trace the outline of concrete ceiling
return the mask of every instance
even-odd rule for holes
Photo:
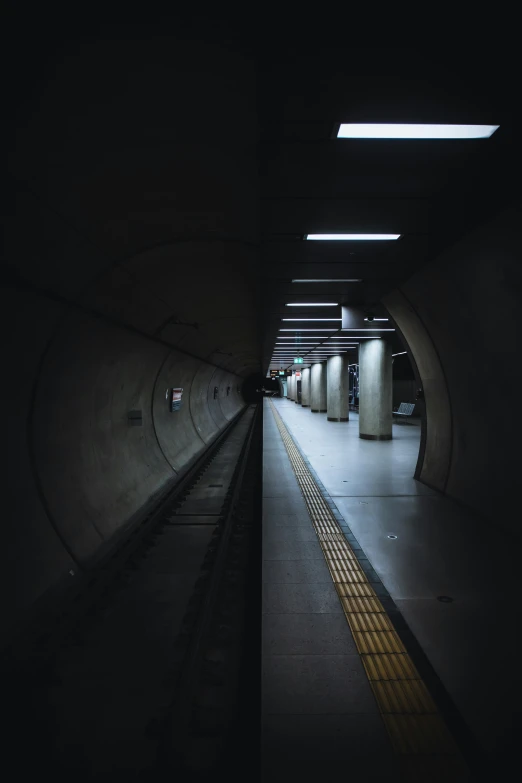
[[[517,192],[521,160],[519,139],[520,110],[513,98],[514,63],[505,58],[493,62],[467,56],[459,59],[439,50],[435,56],[415,50],[377,50],[304,46],[272,58],[263,70],[259,100],[262,131],[260,150],[264,322],[263,367],[277,368],[281,362],[270,362],[274,345],[280,328],[301,324],[281,323],[282,317],[341,317],[340,308],[287,308],[286,302],[332,301],[373,311],[375,315],[387,315],[377,306],[382,297],[474,226],[520,196]],[[384,141],[335,139],[340,122],[414,122],[498,124],[500,128],[490,139],[471,141]],[[307,233],[354,232],[401,233],[398,242],[305,242],[302,237]],[[362,279],[363,283],[292,284],[291,279],[348,278]],[[330,333],[301,332],[302,343],[311,341],[307,335],[322,337]],[[391,344],[396,351],[403,349],[396,337]],[[331,327],[336,324],[320,323],[316,326]]]
[[[282,317],[339,317],[341,308],[287,311],[286,301],[331,301],[375,310],[385,295],[477,223],[517,198],[520,163],[518,102],[513,101],[513,61],[463,58],[412,50],[338,48],[305,41],[253,41],[236,33],[220,38],[212,29],[162,30],[143,27],[61,31],[14,30],[9,51],[17,77],[8,84],[14,132],[9,163],[13,200],[7,215],[6,276],[18,285],[30,286],[245,376],[268,368]],[[338,122],[491,122],[501,127],[490,139],[474,141],[367,141],[335,139]],[[307,232],[355,232],[400,232],[398,242],[320,243],[302,241]],[[362,278],[362,283],[295,285],[292,278]]]

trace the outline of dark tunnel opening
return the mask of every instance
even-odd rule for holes
[[[245,379],[242,389],[243,397],[246,404],[254,404],[260,402],[263,396],[262,387],[266,384],[266,380],[261,373],[256,373]]]

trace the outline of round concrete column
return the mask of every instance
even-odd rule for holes
[[[316,363],[311,366],[310,382],[311,412],[326,412],[327,406],[327,382],[326,365],[322,363]]]
[[[332,356],[327,359],[327,421],[348,421],[349,395],[348,355],[346,353],[336,356]]]
[[[302,370],[301,393],[301,403],[302,407],[310,407],[310,368],[306,368]]]
[[[293,380],[293,376],[291,376],[293,375],[287,376],[287,397],[288,401],[293,399],[292,388]]]
[[[366,340],[359,347],[359,437],[364,439],[377,440],[388,440],[392,438],[392,361],[391,346],[382,339]]]

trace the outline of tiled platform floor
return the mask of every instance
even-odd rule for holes
[[[413,480],[421,429],[401,424],[394,425],[394,439],[388,443],[359,440],[357,415],[351,413],[349,423],[326,422],[326,414],[313,414],[288,400],[273,399],[281,417],[351,529],[420,644],[469,728],[500,771],[508,763],[519,734],[522,696],[516,639],[518,610],[517,544],[499,528],[494,529],[467,509]],[[388,742],[355,654],[349,630],[342,626],[336,595],[271,411],[265,401],[263,619],[265,753],[267,778],[275,779],[278,755],[291,767],[298,758],[312,780],[313,769],[326,771],[325,762],[349,753],[356,770],[366,771],[366,779],[378,778],[385,767],[389,779],[392,762]],[[341,671],[348,687],[338,688],[335,681]],[[440,594],[454,597],[453,603],[439,603]],[[373,737],[370,752],[362,737]]]
[[[347,758],[350,772],[364,775],[364,780],[393,780],[394,761],[388,739],[367,679],[294,474],[271,412],[266,407],[264,423],[263,560],[263,781],[316,781],[335,774],[347,774]]]

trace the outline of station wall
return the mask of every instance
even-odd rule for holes
[[[517,206],[503,212],[464,238],[422,269],[383,300],[407,344],[422,380],[426,407],[426,425],[417,473],[419,479],[472,508],[493,523],[520,535],[519,514],[513,512],[518,506],[519,459],[518,450],[522,431],[520,414],[522,310],[522,238],[520,232],[522,208]]]
[[[3,634],[10,635],[19,616],[67,585],[69,579],[94,565],[134,525],[138,523],[157,500],[174,485],[244,405],[241,389],[243,378],[166,345],[35,293],[8,288],[2,290],[2,316],[5,332],[10,335],[3,356],[5,382],[2,390],[4,417],[3,548],[1,557]],[[180,410],[169,413],[168,388],[184,388]],[[141,424],[128,418],[141,412]]]

